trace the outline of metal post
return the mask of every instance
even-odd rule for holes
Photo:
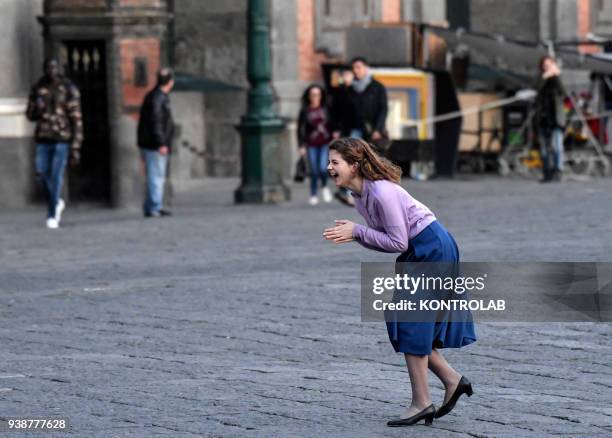
[[[284,185],[282,177],[282,163],[280,151],[280,134],[284,129],[284,125],[273,109],[274,97],[269,83],[271,75],[269,35],[268,6],[267,0],[249,0],[248,5],[247,64],[247,76],[251,86],[248,95],[248,110],[237,129],[241,132],[242,152],[242,179],[240,187],[235,191],[235,203],[274,203],[286,201],[290,196],[289,188]]]

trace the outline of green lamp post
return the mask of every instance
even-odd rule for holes
[[[282,176],[282,164],[280,147],[280,133],[286,128],[273,109],[273,94],[269,83],[271,75],[267,0],[248,0],[248,20],[247,75],[251,87],[248,94],[248,109],[238,128],[241,134],[242,153],[241,157],[242,169],[242,179],[240,187],[235,191],[235,203],[276,203],[289,200],[290,194],[289,188],[284,184]]]

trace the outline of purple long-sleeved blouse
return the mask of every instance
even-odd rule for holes
[[[367,248],[383,252],[405,252],[408,248],[409,240],[416,236],[436,219],[434,215],[426,206],[415,199],[399,185],[387,180],[372,180],[364,179],[362,193],[360,194],[353,193],[356,210],[366,219],[367,225],[355,224],[353,231],[353,236],[357,242]]]

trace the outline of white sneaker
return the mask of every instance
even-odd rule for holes
[[[59,199],[56,206],[55,219],[55,220],[58,226],[60,222],[63,210],[65,209],[65,203],[63,199],[59,198]]]
[[[318,205],[319,201],[317,197],[318,196],[311,196],[309,199],[309,204],[312,206]]]
[[[46,221],[46,227],[50,229],[56,229],[60,226],[55,218],[48,218]]]
[[[332,193],[328,187],[324,187],[322,190],[322,197],[324,202],[327,203],[331,203],[333,199]]]

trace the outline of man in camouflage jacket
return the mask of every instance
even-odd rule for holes
[[[62,188],[64,171],[69,157],[72,165],[77,165],[80,160],[80,148],[83,139],[82,118],[79,90],[73,83],[60,74],[58,62],[53,59],[46,59],[43,66],[44,75],[32,88],[29,98],[26,114],[27,118],[36,123],[35,136],[36,146],[36,169],[37,175],[48,199],[47,228],[58,228],[65,202],[60,198]]]

